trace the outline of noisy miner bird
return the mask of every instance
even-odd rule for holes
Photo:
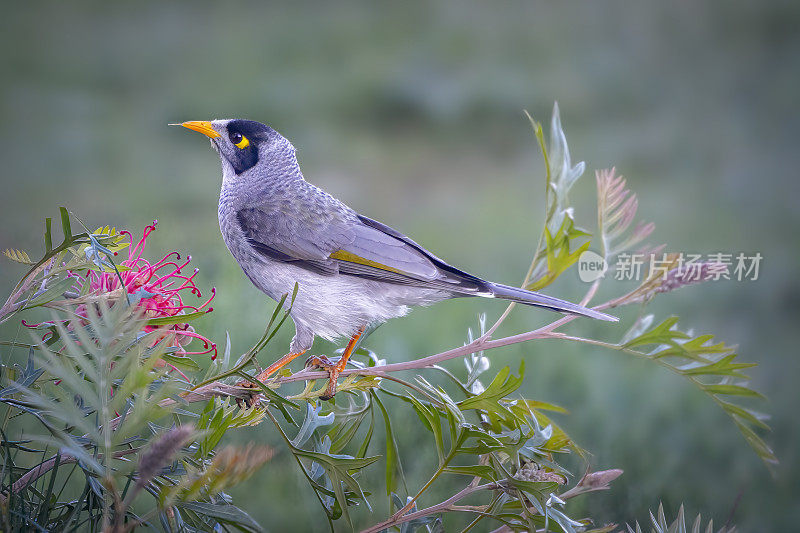
[[[473,296],[496,298],[556,311],[612,321],[617,318],[575,304],[538,293],[484,280],[451,266],[400,232],[358,213],[326,192],[306,181],[299,167],[294,146],[274,129],[254,120],[186,121],[180,125],[207,135],[221,159],[223,178],[218,210],[220,229],[226,245],[251,282],[275,301],[292,292],[296,284],[299,288],[290,313],[297,328],[289,352],[258,375],[260,382],[311,348],[316,335],[331,341],[342,336],[350,339],[340,359],[334,364],[325,359],[313,358],[309,363],[326,368],[331,376],[323,400],[334,396],[337,378],[366,329],[406,314],[411,306],[428,305],[450,298]]]

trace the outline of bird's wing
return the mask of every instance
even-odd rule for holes
[[[335,211],[288,216],[276,208],[244,208],[237,213],[238,222],[251,246],[261,254],[274,260],[290,263],[321,274],[343,274],[391,283],[413,285],[467,293],[475,293],[485,289],[485,282],[448,265],[406,236],[381,223],[354,213],[339,214]]]
[[[346,251],[357,248],[364,259],[371,259],[397,270],[403,274],[423,283],[416,283],[420,285],[466,293],[477,293],[486,289],[484,281],[449,265],[405,235],[384,224],[361,215],[357,215],[361,237],[356,239],[353,244],[345,248]],[[355,268],[350,265],[341,265],[339,270]],[[409,260],[413,262],[414,272],[407,265]],[[370,241],[378,236],[378,242]]]
[[[280,205],[265,205],[261,206],[244,208],[236,213],[238,224],[249,244],[259,253],[276,261],[289,262],[322,273],[333,274],[337,272],[336,265],[329,260],[330,253],[345,244],[352,241],[353,236],[346,223],[336,211],[316,212],[312,209],[299,209],[291,212]]]

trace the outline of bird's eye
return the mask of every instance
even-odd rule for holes
[[[250,143],[248,139],[241,134],[237,132],[232,132],[234,133],[230,133],[229,138],[232,143],[239,148],[242,149],[246,148]]]

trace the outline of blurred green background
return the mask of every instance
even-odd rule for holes
[[[660,317],[679,313],[682,325],[738,345],[745,360],[761,363],[753,372],[756,387],[768,396],[774,432],[768,437],[781,461],[773,479],[722,411],[675,375],[616,353],[564,344],[519,345],[491,352],[494,369],[527,360],[526,395],[566,406],[573,414],[557,419],[590,452],[592,467],[625,469],[611,491],[573,502],[570,508],[603,521],[643,520],[661,499],[673,515],[680,504],[724,524],[742,492],[733,520],[746,531],[790,531],[800,522],[797,406],[800,364],[793,335],[798,322],[799,149],[800,7],[793,1],[627,2],[421,2],[196,2],[174,3],[39,2],[6,4],[0,24],[0,142],[2,201],[0,205],[0,246],[40,251],[43,220],[64,204],[91,226],[110,224],[138,231],[156,217],[161,223],[148,248],[153,258],[173,249],[191,253],[200,269],[199,287],[217,286],[216,312],[197,326],[219,342],[229,330],[236,355],[257,339],[274,304],[254,291],[224,247],[215,220],[220,164],[203,137],[165,124],[184,120],[239,117],[267,122],[295,143],[306,177],[365,214],[395,226],[456,265],[495,280],[518,284],[524,275],[542,222],[542,164],[523,108],[547,124],[557,99],[574,160],[586,160],[589,170],[573,192],[578,222],[592,229],[595,218],[593,169],[616,166],[640,197],[640,216],[657,224],[653,240],[675,251],[760,253],[764,256],[759,281],[712,283],[663,296],[651,309]],[[268,424],[237,432],[238,440],[266,440],[280,448],[277,457],[234,494],[238,503],[271,530],[326,530],[323,512]],[[480,301],[454,301],[416,312],[381,327],[364,345],[393,362],[461,345],[482,310],[495,319],[504,306]],[[404,429],[400,444],[410,488],[418,488],[432,466],[417,453],[418,440],[428,438],[413,414],[396,405],[392,416]],[[502,327],[505,333],[525,332],[550,316],[522,308]],[[372,499],[377,518],[386,515],[382,467],[374,467],[365,483],[376,491]],[[551,292],[575,299],[585,287],[571,271]],[[624,328],[583,322],[574,329],[617,340]],[[2,260],[0,286],[5,293],[23,269]],[[292,334],[290,326],[261,361],[279,356]],[[314,351],[331,353],[332,345],[319,342]],[[13,335],[18,325],[5,325],[3,336]],[[359,524],[371,520],[362,509]]]

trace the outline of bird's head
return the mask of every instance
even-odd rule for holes
[[[272,181],[292,178],[299,174],[295,150],[291,143],[275,130],[259,122],[239,119],[223,119],[210,121],[190,121],[177,124],[201,133],[207,136],[218,153],[222,162],[224,180],[234,180],[240,182],[255,182]]]

